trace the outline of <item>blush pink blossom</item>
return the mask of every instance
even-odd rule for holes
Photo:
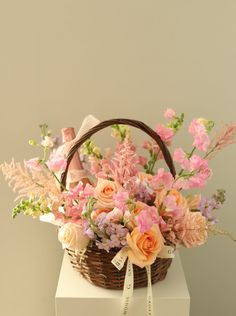
[[[166,212],[168,212],[168,215],[172,215],[170,216],[174,218],[178,218],[182,215],[183,211],[182,207],[177,205],[176,199],[175,196],[171,195],[168,195],[164,198],[163,203],[166,208]]]
[[[210,144],[210,139],[207,133],[206,127],[205,127],[203,123],[196,119],[195,119],[190,123],[189,128],[189,132],[194,138],[193,146],[194,146],[199,150],[205,152],[206,152]]]
[[[189,161],[186,154],[183,150],[184,149],[178,148],[176,149],[175,150],[173,156],[174,161],[178,162],[180,164],[181,168],[185,169],[189,169],[190,165]]]
[[[208,163],[207,160],[206,160],[199,156],[194,154],[190,159],[189,170],[190,171],[206,168],[208,167]]]
[[[136,218],[136,219],[140,233],[144,233],[147,231],[151,229],[154,224],[158,224],[159,222],[159,217],[157,208],[153,206],[149,206],[151,207],[147,207],[140,212]]]
[[[175,118],[176,114],[174,110],[170,108],[168,108],[164,113],[164,117],[169,120],[171,120]]]
[[[151,183],[154,189],[156,190],[161,188],[164,187],[167,189],[169,189],[171,188],[174,181],[174,179],[171,173],[169,172],[165,172],[164,168],[160,168],[157,173],[158,174],[154,175],[151,181]]]
[[[129,193],[125,191],[118,191],[117,193],[113,194],[113,199],[116,207],[124,212],[125,211],[126,211],[128,207],[127,206],[127,202],[129,198]]]
[[[156,131],[159,136],[160,136],[163,141],[169,145],[170,145],[171,142],[175,134],[173,130],[173,129],[167,127],[161,124],[158,124],[156,127]]]
[[[144,167],[145,166],[147,162],[147,158],[143,156],[139,155],[138,158],[138,163],[142,166]]]
[[[66,159],[64,155],[59,153],[54,152],[50,155],[49,159],[46,164],[51,171],[56,172],[63,172],[65,170],[67,163]]]
[[[38,157],[37,158],[33,158],[29,160],[25,161],[24,162],[24,163],[26,167],[35,171],[41,171],[42,169],[42,167],[39,161],[40,161]]]

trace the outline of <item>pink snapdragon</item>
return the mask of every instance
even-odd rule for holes
[[[161,138],[167,145],[171,145],[170,144],[175,134],[173,130],[174,129],[169,128],[164,125],[160,124],[158,124],[155,129],[157,133]]]
[[[164,168],[160,168],[157,173],[158,174],[154,175],[151,181],[151,183],[154,189],[156,190],[161,188],[164,187],[167,189],[169,189],[171,188],[174,181],[174,179],[171,173],[169,172],[165,172]]]
[[[209,138],[205,125],[199,120],[195,119],[190,123],[189,128],[189,132],[194,138],[193,146],[197,148],[200,151],[206,152],[210,144],[210,138]]]
[[[138,227],[141,233],[145,233],[147,231],[151,229],[154,224],[158,224],[159,222],[159,217],[157,208],[153,206],[149,206],[151,207],[147,207],[140,212],[138,216],[136,216],[136,220],[138,225]]]
[[[173,160],[179,163],[181,167],[181,168],[185,169],[189,169],[190,165],[189,161],[186,154],[183,150],[182,148],[179,148],[175,149],[173,156]]]
[[[212,176],[212,172],[210,168],[209,169],[208,160],[204,159],[197,155],[193,155],[189,160],[189,163],[186,169],[190,174],[193,173],[192,177],[191,174],[188,179],[185,179],[181,178],[176,181],[174,185],[174,187],[178,189],[182,188],[184,189],[201,188],[205,186],[208,179]]]
[[[164,117],[169,120],[171,120],[175,118],[176,114],[174,110],[170,108],[168,108],[164,113]]]
[[[115,205],[116,207],[124,212],[125,211],[128,209],[127,202],[129,198],[129,193],[125,191],[118,191],[117,193],[113,194],[113,199],[115,203]]]

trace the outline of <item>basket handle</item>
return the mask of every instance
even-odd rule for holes
[[[120,118],[112,119],[103,121],[98,124],[85,133],[79,140],[77,140],[70,150],[67,157],[67,164],[65,170],[61,176],[61,180],[62,186],[66,187],[66,179],[70,163],[74,155],[83,143],[88,139],[94,134],[99,131],[109,126],[116,124],[120,124],[129,125],[137,128],[143,131],[156,141],[163,155],[165,161],[173,177],[175,178],[176,172],[172,158],[170,153],[167,147],[158,134],[152,129],[144,123],[140,121],[136,120]]]

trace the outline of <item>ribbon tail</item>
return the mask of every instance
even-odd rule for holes
[[[121,308],[120,316],[123,316],[128,315],[128,312],[130,304],[132,299],[133,293],[133,285],[134,281],[133,270],[133,265],[128,258],[125,278],[123,292]]]
[[[149,265],[150,266],[146,266],[147,276],[148,281],[147,298],[147,316],[152,316],[154,315],[153,308],[153,296],[152,291],[151,274],[151,266]]]

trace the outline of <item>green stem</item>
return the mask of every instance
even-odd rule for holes
[[[58,183],[59,183],[63,190],[68,191],[64,185],[62,184],[60,180],[55,173],[54,171],[53,173],[52,169],[51,171],[45,162],[43,162],[43,164],[46,168],[54,177]]]

